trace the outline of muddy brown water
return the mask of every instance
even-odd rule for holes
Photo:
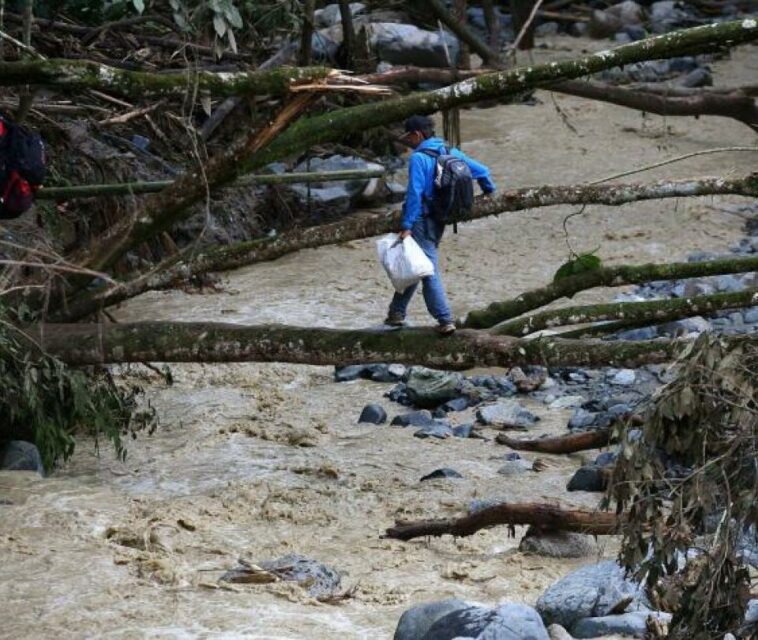
[[[462,539],[423,539],[405,543],[380,539],[383,530],[396,520],[461,514],[472,499],[499,496],[515,501],[546,501],[593,508],[596,495],[565,492],[565,482],[583,456],[544,456],[546,470],[509,478],[496,474],[507,448],[479,440],[418,441],[411,430],[355,424],[362,405],[379,401],[391,416],[404,410],[381,396],[392,386],[364,381],[335,385],[331,368],[284,365],[176,365],[171,388],[139,366],[126,375],[146,378],[150,399],[163,418],[156,434],[131,442],[126,463],[117,462],[106,448],[97,457],[90,442],[80,442],[73,460],[51,478],[5,471],[0,478],[0,598],[4,610],[1,638],[388,638],[402,612],[413,604],[452,596],[492,605],[504,600],[533,603],[550,583],[591,559],[560,560],[522,555],[515,540],[501,527]],[[722,118],[668,119],[558,94],[554,100],[578,132],[566,128],[549,94],[539,91],[540,104],[463,112],[464,150],[489,164],[500,187],[581,182],[708,147],[755,144],[757,138],[746,127]],[[224,292],[196,296],[174,291],[148,293],[119,309],[119,319],[214,320],[244,323],[282,322],[313,326],[360,327],[381,322],[391,290],[375,259],[373,239],[303,252],[224,275]],[[443,240],[442,267],[455,314],[547,282],[568,253],[560,222],[574,207],[550,207],[468,223]],[[718,197],[642,203],[616,208],[593,206],[569,222],[570,241],[576,251],[595,250],[608,264],[681,259],[694,250],[721,251],[740,237],[742,220],[723,209],[740,198]],[[254,561],[300,552],[337,568],[350,597],[338,604],[319,604],[291,584],[220,586],[217,578],[241,558]],[[756,166],[757,154],[729,153],[694,158],[628,178],[641,180],[744,172]],[[719,84],[738,84],[756,76],[756,50],[743,47],[729,60],[713,64]],[[569,413],[526,403],[542,417],[537,433],[562,433]],[[558,38],[550,51],[537,51],[537,60],[568,56],[598,44]],[[418,483],[419,477],[441,466],[455,467],[465,478]],[[577,296],[577,301],[608,300],[615,291],[599,290]],[[428,323],[420,296],[413,303],[411,321]],[[616,541],[601,539],[596,557],[613,555]]]

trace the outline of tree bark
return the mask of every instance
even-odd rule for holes
[[[343,34],[343,40],[342,44],[343,50],[343,54],[347,69],[355,70],[355,42],[356,40],[351,8],[350,7],[350,0],[338,0],[341,17],[341,21]]]
[[[480,331],[462,330],[449,337],[440,337],[434,329],[410,329],[397,331],[382,329],[345,330],[271,325],[248,326],[226,323],[143,322],[110,324],[50,324],[33,326],[27,332],[49,353],[72,365],[129,362],[282,362],[316,365],[393,362],[420,365],[450,370],[461,370],[477,366],[508,367],[530,364],[553,366],[612,366],[635,367],[640,365],[668,362],[676,358],[688,343],[674,340],[634,341],[564,340],[551,337],[529,340],[493,335]],[[758,336],[730,338],[733,343],[758,342]]]
[[[276,236],[195,252],[188,261],[185,256],[173,257],[163,262],[148,274],[98,293],[85,292],[68,301],[67,308],[53,315],[56,320],[75,320],[150,290],[161,289],[203,273],[228,270],[255,263],[273,260],[295,251],[375,236],[399,229],[401,211],[390,214],[358,214],[330,224],[291,230]],[[471,215],[473,219],[501,213],[557,204],[586,204],[591,203],[617,205],[645,199],[733,193],[758,196],[758,174],[744,177],[725,178],[696,178],[678,181],[663,181],[647,184],[548,186],[525,188],[477,198]],[[494,303],[486,309],[469,312],[463,326],[475,328],[486,328],[562,297],[569,297],[581,290],[598,286],[614,286],[681,277],[735,273],[758,270],[758,259],[750,258],[700,263],[682,263],[671,265],[623,266],[603,269],[565,279],[506,302]]]
[[[467,27],[467,0],[454,0],[454,17],[463,28]],[[459,42],[460,50],[458,64],[454,65],[459,69],[471,69],[470,47],[465,41]]]
[[[316,116],[301,118],[262,149],[256,145],[257,136],[248,136],[238,141],[231,150],[211,160],[205,172],[212,187],[232,181],[240,175],[321,143],[344,139],[346,135],[391,122],[395,122],[415,113],[426,114],[441,109],[476,102],[486,98],[511,95],[532,87],[561,80],[574,78],[617,66],[645,60],[714,50],[728,44],[732,46],[758,39],[758,25],[746,20],[683,30],[625,45],[578,59],[520,68],[469,79],[442,89],[375,103],[364,104]],[[97,242],[99,249],[83,265],[99,271],[110,266],[132,247],[161,232],[188,216],[188,207],[206,195],[206,189],[196,172],[192,172],[153,199],[136,221],[128,220],[116,226]]]
[[[13,86],[26,84],[52,86],[67,92],[79,91],[83,89],[95,89],[133,98],[148,96],[180,95],[197,85],[198,89],[206,90],[217,96],[237,95],[241,94],[278,95],[286,94],[293,83],[314,81],[328,76],[331,70],[324,67],[284,67],[263,71],[217,73],[208,71],[160,73],[126,70],[87,60],[55,59],[0,62],[0,86]]]
[[[600,429],[598,430],[570,434],[562,436],[530,439],[520,439],[511,437],[504,433],[498,434],[495,439],[498,444],[505,445],[515,450],[528,451],[551,454],[568,454],[591,449],[601,448],[609,445],[611,441],[611,429]]]
[[[304,0],[303,11],[303,22],[301,34],[300,49],[298,59],[300,66],[310,66],[312,57],[312,39],[314,28],[314,20],[315,0]]]
[[[468,45],[472,51],[478,54],[486,65],[494,67],[499,65],[499,57],[496,52],[489,49],[468,27],[464,21],[460,21],[454,16],[449,13],[441,0],[425,0],[437,18],[455,34],[460,40]]]
[[[490,50],[494,53],[498,53],[500,49],[500,25],[498,17],[493,4],[493,0],[483,0],[482,4],[483,8],[484,16],[489,38],[488,44]]]
[[[693,316],[712,313],[723,310],[747,307],[758,305],[758,289],[749,289],[744,291],[707,295],[678,299],[662,299],[639,302],[615,303],[578,306],[546,311],[506,322],[493,328],[492,332],[498,335],[525,336],[541,330],[562,326],[610,320],[644,321],[648,324],[656,324]]]
[[[510,0],[511,13],[512,17],[514,34],[518,34],[529,19],[536,0]],[[518,50],[529,50],[534,48],[534,24],[532,23],[518,43]]]
[[[18,123],[24,122],[32,106],[34,98],[34,94],[30,86],[26,84],[20,95],[19,102],[19,106],[15,114],[15,118]],[[30,48],[31,46],[31,31],[33,19],[33,0],[26,0],[24,7],[22,29],[22,40],[23,44]],[[27,57],[25,53],[23,57]]]
[[[660,280],[682,279],[717,275],[758,271],[758,257],[715,260],[706,262],[632,265],[621,265],[613,267],[606,267],[561,279],[541,288],[525,292],[510,300],[493,303],[484,309],[468,312],[462,326],[469,328],[488,328],[564,297],[570,298],[581,291],[597,287],[614,287]]]
[[[597,535],[611,535],[617,532],[620,522],[615,514],[602,511],[571,510],[548,504],[532,503],[505,503],[488,507],[472,514],[458,518],[398,522],[395,526],[387,529],[385,537],[406,541],[420,537],[433,536],[437,537],[447,534],[459,537],[470,536],[482,529],[498,525],[533,525],[545,530],[554,531],[569,531]]]
[[[61,187],[42,187],[36,194],[36,200],[55,200],[62,201],[76,198],[93,197],[108,195],[134,195],[159,192],[175,182],[170,180],[124,183],[96,184]],[[275,174],[248,175],[233,183],[222,188],[230,188],[246,186],[251,184],[262,185],[319,182],[330,182],[381,177],[387,173],[382,169],[373,169],[359,170],[351,170],[316,172],[298,172]]]

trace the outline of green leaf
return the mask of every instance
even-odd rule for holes
[[[579,255],[563,264],[555,273],[553,280],[555,282],[568,277],[600,269],[602,265],[601,259],[592,253],[588,253]]]

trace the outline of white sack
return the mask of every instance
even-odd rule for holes
[[[396,291],[400,293],[423,278],[434,274],[434,268],[433,264],[413,238],[409,236],[401,242],[397,234],[388,234],[377,241],[377,249],[381,263],[389,276]]]

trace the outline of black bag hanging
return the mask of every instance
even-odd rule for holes
[[[473,178],[470,169],[464,160],[450,153],[443,147],[441,151],[425,149],[419,151],[435,159],[435,171],[433,196],[429,206],[431,216],[442,225],[453,224],[454,233],[457,233],[457,223],[466,220],[469,216],[474,201]]]

